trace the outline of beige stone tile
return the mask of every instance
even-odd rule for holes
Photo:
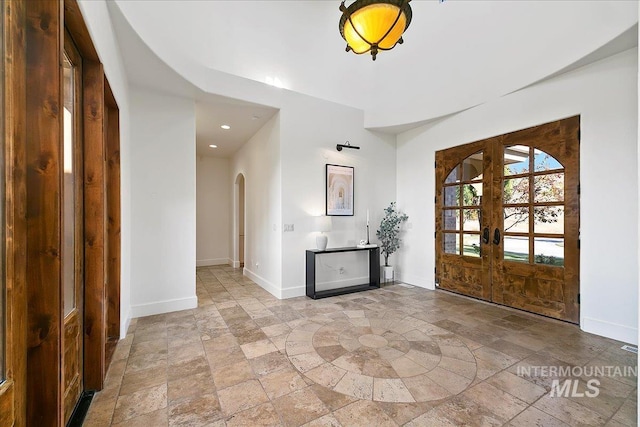
[[[94,398],[89,409],[83,425],[89,427],[101,427],[110,425],[113,417],[114,410],[116,403],[116,399],[111,399],[98,401]]]
[[[467,388],[473,380],[438,367],[425,374],[425,376],[429,378],[439,385],[447,390],[452,394],[458,394]]]
[[[485,408],[498,417],[504,422],[508,421],[528,407],[527,403],[485,382],[470,388],[463,393],[463,396],[471,400],[477,404]]]
[[[248,360],[249,359],[253,359],[264,355],[269,353],[278,351],[278,350],[269,339],[265,339],[241,345],[241,348]]]
[[[152,426],[157,427],[164,426],[168,426],[168,422],[167,409],[163,408],[150,413],[139,416],[122,422],[123,423],[112,424],[112,427],[148,427]]]
[[[309,341],[292,341],[289,336],[286,341],[285,348],[288,356],[294,356],[300,354],[307,353],[315,351],[313,344]]]
[[[249,408],[256,406],[269,400],[260,383],[256,380],[250,380],[218,391],[218,396],[223,412],[227,415],[231,415]]]
[[[168,353],[168,359],[169,365],[174,365],[178,363],[189,361],[205,356],[204,348],[200,340],[198,335],[197,341],[177,347],[170,347]]]
[[[403,378],[412,377],[423,374],[429,371],[426,368],[405,356],[403,356],[390,361],[392,366],[397,373],[399,377]]]
[[[550,378],[517,376],[516,366],[558,366],[587,360],[589,366],[637,366],[637,356],[619,350],[621,343],[581,332],[578,328],[442,293],[390,285],[379,290],[316,301],[301,297],[281,302],[241,275],[241,270],[223,266],[197,268],[198,309],[133,319],[130,334],[118,345],[102,392],[95,396],[85,426],[110,426],[115,407],[121,425],[146,426],[188,425],[207,427],[230,425],[318,425],[382,425],[387,421],[369,408],[351,422],[344,416],[359,406],[375,405],[390,420],[399,425],[501,425],[505,420],[514,425],[557,425],[600,424],[607,419],[610,426],[637,426],[637,378],[602,378],[598,398],[549,398]],[[153,410],[158,400],[147,394],[166,383],[164,407]],[[370,394],[359,391],[355,379],[347,387],[347,375],[366,380]],[[330,389],[339,385],[367,400],[362,400]],[[369,399],[405,400],[409,397],[420,402],[378,402]],[[268,353],[246,360],[264,350],[260,341],[271,344]],[[305,407],[303,414],[295,414],[295,404]],[[462,394],[453,394],[471,380]],[[341,411],[342,419],[328,411]],[[534,406],[515,412],[533,401]],[[319,411],[306,409],[319,404]],[[286,419],[279,414],[287,407]],[[280,405],[277,410],[269,396]],[[135,412],[126,412],[129,405]]]
[[[307,353],[301,354],[294,356],[289,357],[289,359],[294,366],[301,372],[304,373],[312,369],[325,363],[325,360],[316,353],[312,352],[313,353]]]
[[[201,356],[196,358],[189,360],[181,362],[177,362],[169,366],[168,373],[168,377],[169,381],[201,373],[206,373],[210,372],[210,368],[208,360]]]
[[[438,366],[441,361],[441,354],[431,354],[415,350],[413,348],[406,353],[405,357],[410,359],[414,362],[424,367],[428,371]],[[456,358],[451,360],[457,360]]]
[[[158,386],[147,388],[125,396],[120,396],[117,401],[113,417],[113,423],[119,423],[135,417],[155,411],[167,407],[167,385],[163,384]]]
[[[335,391],[359,398],[360,399],[367,399],[371,400],[373,395],[373,378],[369,376],[366,376],[351,372],[347,372],[334,388]]]
[[[535,408],[547,413],[564,422],[571,425],[575,425],[579,424],[586,425],[600,425],[604,424],[606,420],[597,413],[587,407],[574,402],[569,399],[558,397],[552,397],[546,395],[534,403]]]
[[[346,354],[347,350],[343,346],[338,344],[338,345],[315,347],[315,351],[324,359],[329,362],[332,362],[338,358]]]
[[[431,411],[434,419],[442,420],[443,425],[449,425],[443,420],[448,420],[457,426],[485,426],[498,427],[503,425],[503,422],[492,413],[486,409],[478,405],[474,402],[462,396],[457,396],[446,401],[435,408]]]
[[[334,365],[329,363],[326,363],[321,365],[306,372],[305,375],[309,378],[316,383],[325,387],[333,388],[336,384],[340,381],[347,371]]]
[[[443,357],[449,357],[458,359],[469,362],[475,363],[476,359],[472,353],[467,347],[458,342],[458,345],[451,345],[455,343],[450,342],[446,344],[440,344],[439,348]]]
[[[127,360],[127,366],[125,371],[125,375],[126,375],[132,372],[154,368],[162,367],[166,369],[168,365],[167,352],[162,353],[156,353],[144,354],[137,356],[130,356]]]
[[[263,426],[268,427],[280,425],[281,421],[275,409],[271,403],[266,403],[261,405],[239,412],[226,419],[226,427],[232,427]]]
[[[517,427],[566,427],[569,425],[532,406],[525,410],[509,422],[508,426]]]
[[[409,422],[405,424],[405,427],[424,427],[428,426],[447,427],[459,427],[454,422],[448,419],[445,415],[440,412],[436,410],[431,410],[417,417]],[[481,425],[479,424],[469,424],[472,425]]]
[[[417,402],[429,401],[443,399],[448,397],[452,394],[447,390],[429,378],[425,375],[421,375],[408,378],[403,378],[402,380],[405,385]]]
[[[503,369],[505,369],[517,362],[519,359],[510,356],[488,347],[482,347],[473,351],[473,353],[477,359],[491,361],[499,365]]]
[[[272,352],[254,359],[248,360],[255,374],[259,377],[263,376],[275,371],[287,368],[292,367],[291,363],[288,358],[279,352]]]
[[[362,401],[355,402],[335,411],[334,414],[335,418],[344,426],[354,426],[358,425],[362,426],[391,427],[397,427],[396,423],[378,406],[373,401]]]
[[[166,337],[137,343],[132,344],[130,353],[130,357],[138,356],[151,353],[156,354],[167,353],[168,349],[168,345],[167,341]]]
[[[333,414],[328,414],[309,422],[303,425],[305,427],[341,427],[342,425],[334,416]]]
[[[214,394],[206,394],[182,400],[169,406],[168,410],[169,426],[204,426],[223,419],[224,417],[221,411],[217,396]]]
[[[425,413],[432,409],[436,405],[432,402],[418,402],[406,403],[384,402],[375,402],[385,413],[399,425],[403,425]]]
[[[344,406],[357,400],[355,397],[349,396],[345,394],[336,392],[330,389],[324,387],[317,384],[314,384],[309,387],[320,400],[332,411],[340,408]]]
[[[399,403],[404,402],[415,402],[415,400],[401,379],[375,378],[374,377],[373,400],[387,402],[395,402]]]
[[[287,334],[291,331],[291,328],[285,323],[278,323],[280,324],[276,324],[264,327],[261,328],[264,333],[269,337],[280,336],[278,335]]]
[[[235,346],[211,350],[206,352],[206,356],[209,363],[212,369],[216,369],[225,366],[236,363],[239,360],[245,359],[245,354],[237,344]]]
[[[501,390],[506,392],[530,404],[534,402],[539,398],[546,393],[545,389],[518,376],[507,371],[502,371],[487,379],[486,382],[496,387]]]
[[[253,371],[247,360],[243,359],[233,364],[212,369],[213,380],[217,389],[223,389],[236,384],[255,378]]]
[[[443,356],[437,366],[441,368],[462,376],[466,378],[471,380],[475,379],[477,370],[476,368],[476,364],[471,362],[467,362],[459,359]]]
[[[216,388],[214,384],[213,378],[209,372],[203,372],[197,374],[172,380],[168,382],[168,401],[170,405],[178,401],[200,395],[210,394],[215,392]]]
[[[633,398],[628,399],[614,415],[613,420],[622,424],[630,426],[634,426],[638,424],[637,413],[637,398]]]
[[[320,417],[328,413],[328,409],[323,403],[308,387],[304,389],[295,391],[287,395],[280,397],[272,402],[282,421],[285,426],[292,426],[297,427]]]
[[[167,368],[163,366],[132,372],[123,377],[121,386],[119,391],[119,395],[127,395],[148,387],[156,386],[167,383]]]
[[[303,379],[293,368],[277,371],[262,377],[259,380],[268,396],[272,400],[296,390],[304,389],[307,385]]]

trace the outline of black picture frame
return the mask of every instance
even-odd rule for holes
[[[326,216],[354,216],[354,167],[348,166],[329,164],[325,164],[325,212]]]

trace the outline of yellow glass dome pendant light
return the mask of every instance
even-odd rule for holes
[[[342,14],[339,24],[340,33],[347,43],[346,51],[352,51],[357,54],[370,52],[374,61],[380,50],[390,50],[398,44],[403,44],[402,36],[410,24],[412,16],[412,11],[409,5],[410,0],[356,0],[350,6],[346,7],[343,0],[340,6]]]

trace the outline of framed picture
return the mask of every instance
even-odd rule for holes
[[[354,167],[326,164],[326,216],[354,216]]]

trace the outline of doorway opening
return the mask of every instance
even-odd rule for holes
[[[237,249],[234,265],[235,268],[243,268],[245,263],[245,245],[246,241],[245,228],[245,208],[246,204],[245,195],[245,179],[243,174],[239,174],[236,179],[235,183],[236,191],[236,201],[237,199],[235,217],[237,225],[235,235],[235,246]]]

